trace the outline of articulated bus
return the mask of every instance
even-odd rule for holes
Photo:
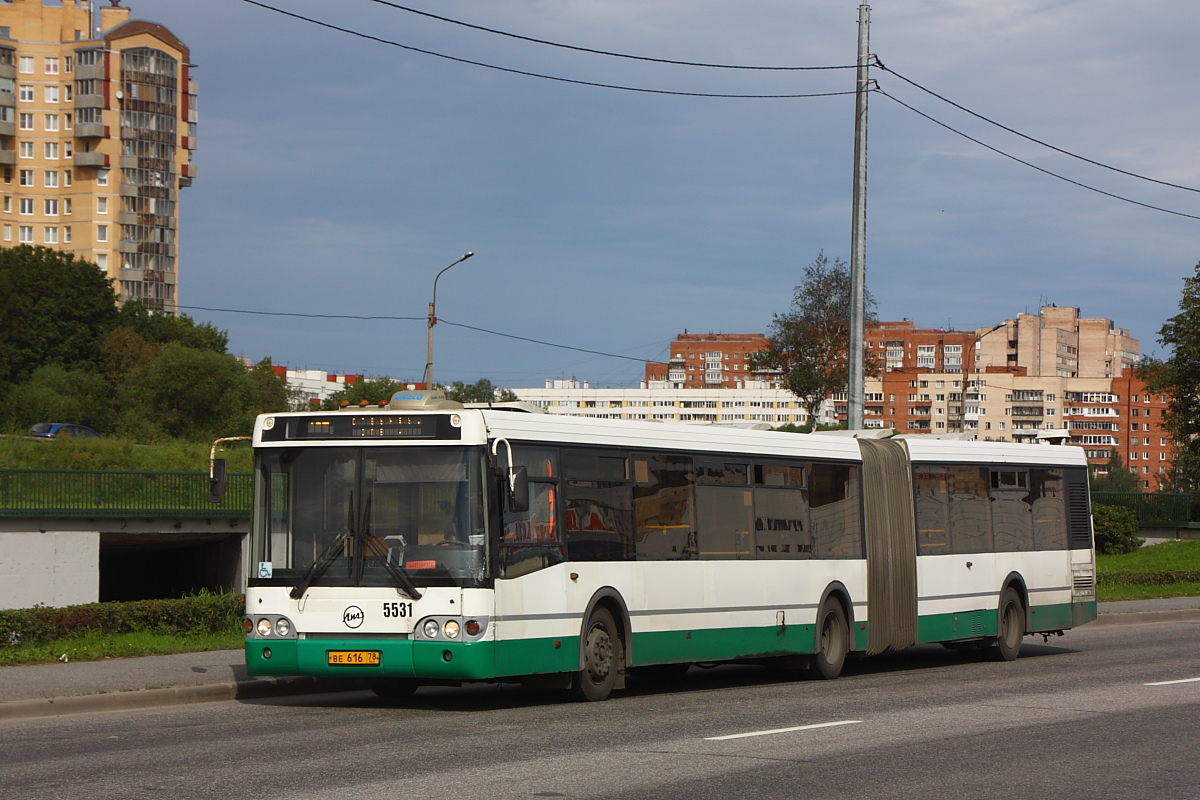
[[[256,420],[254,506],[247,591],[246,658],[250,675],[346,677],[387,696],[405,696],[421,685],[519,681],[570,688],[583,700],[603,700],[632,674],[681,675],[692,663],[759,662],[825,679],[837,678],[850,654],[870,655],[930,642],[1013,661],[1026,634],[1059,634],[1096,616],[1094,554],[1085,456],[1076,447],[946,440],[925,436],[870,438],[570,417],[455,404],[436,393],[399,393],[384,409],[266,414]]]

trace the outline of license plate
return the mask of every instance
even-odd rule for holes
[[[327,651],[327,664],[331,666],[378,666],[381,662],[381,651]]]

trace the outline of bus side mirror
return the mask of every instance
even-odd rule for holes
[[[530,504],[528,474],[525,466],[518,466],[509,468],[508,482],[509,486],[508,501],[509,510],[514,513],[522,513],[528,511]]]
[[[224,496],[226,488],[226,477],[227,465],[225,459],[216,459],[212,461],[210,472],[210,485],[207,500],[212,503],[220,503]]]

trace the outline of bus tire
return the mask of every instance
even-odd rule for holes
[[[583,668],[576,674],[573,687],[578,700],[601,701],[607,699],[614,687],[618,673],[623,664],[624,652],[623,642],[611,613],[601,605],[594,609],[583,631]]]
[[[813,679],[831,680],[838,678],[843,668],[849,649],[849,628],[845,610],[838,600],[829,598],[818,613],[815,642],[815,651],[805,672],[806,677]]]
[[[393,699],[401,699],[411,696],[419,686],[418,682],[413,679],[396,679],[383,683],[379,683],[371,685],[371,689],[378,697]]]
[[[1010,586],[1002,592],[998,609],[998,623],[997,636],[987,649],[987,654],[990,659],[996,661],[1013,661],[1018,657],[1024,633],[1025,615],[1024,607],[1018,592]]]

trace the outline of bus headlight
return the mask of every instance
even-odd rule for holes
[[[257,631],[259,636],[266,637],[271,635],[272,629],[272,623],[270,619],[266,618],[261,618],[257,624]]]
[[[460,626],[458,622],[454,620],[447,620],[443,626],[443,633],[447,639],[457,639],[460,632]]]
[[[289,636],[291,632],[291,626],[289,621],[285,618],[280,618],[275,625],[275,630],[277,635],[283,637]]]
[[[437,621],[432,619],[425,622],[423,626],[423,632],[426,637],[430,639],[437,638],[439,631],[439,626]]]

